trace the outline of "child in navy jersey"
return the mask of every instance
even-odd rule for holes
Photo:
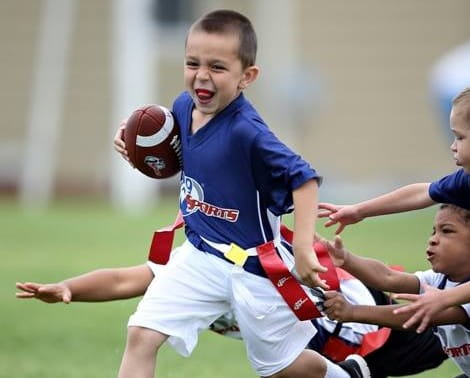
[[[470,88],[466,88],[453,99],[450,117],[450,125],[454,138],[451,148],[456,163],[461,169],[432,183],[419,183],[408,185],[376,198],[352,205],[341,206],[325,203],[320,204],[319,207],[325,210],[318,216],[331,218],[324,224],[328,227],[339,222],[337,233],[341,232],[346,225],[356,223],[367,217],[419,209],[438,203],[450,203],[470,210]],[[406,328],[419,322],[417,330],[419,332],[425,329],[433,315],[450,306],[462,304],[470,302],[470,284],[465,284],[445,292],[429,289],[422,296],[401,294],[397,298],[412,300],[416,302],[402,308],[396,313],[408,313],[412,314],[409,320],[403,324]]]
[[[186,239],[178,254],[152,282],[129,323],[127,344],[120,371],[119,377],[153,377],[157,350],[166,341],[183,355],[189,355],[196,345],[199,331],[206,329],[217,318],[231,310],[235,313],[251,364],[259,375],[265,377],[348,377],[347,373],[318,354],[303,349],[317,331],[310,321],[299,321],[276,289],[267,278],[256,253],[256,246],[272,241],[280,253],[289,253],[280,238],[280,217],[294,208],[294,235],[292,245],[296,270],[301,280],[309,286],[327,287],[317,274],[327,270],[319,264],[312,247],[317,208],[317,192],[321,177],[306,162],[277,139],[242,93],[258,77],[259,69],[255,64],[257,44],[255,32],[249,20],[237,12],[221,10],[207,14],[192,25],[186,39],[184,74],[185,91],[174,101],[173,112],[180,127],[183,158],[180,205],[185,222]],[[114,143],[117,151],[125,154],[125,147],[119,133]]]

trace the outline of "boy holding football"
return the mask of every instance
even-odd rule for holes
[[[234,11],[220,10],[205,15],[191,26],[186,39],[184,70],[185,92],[176,99],[172,111],[180,127],[183,158],[180,205],[185,221],[186,239],[177,255],[151,283],[135,314],[129,319],[127,344],[118,377],[153,377],[157,351],[166,340],[182,355],[188,356],[197,343],[198,333],[223,314],[233,310],[237,319],[251,365],[262,377],[349,377],[346,372],[317,353],[303,349],[317,331],[310,321],[299,321],[277,290],[267,278],[256,252],[256,247],[270,241],[281,254],[290,254],[280,237],[280,217],[294,208],[294,234],[292,246],[296,269],[301,280],[307,285],[327,288],[317,274],[326,270],[311,251],[317,210],[317,191],[321,178],[314,169],[277,139],[242,93],[258,77],[259,69],[255,64],[257,41],[251,22],[244,16]],[[125,147],[119,133],[114,143],[118,152],[124,153]]]
[[[320,213],[319,217],[329,217],[329,221],[325,223],[327,227],[338,223],[337,235],[349,224],[356,223],[367,217],[419,209],[430,206],[436,203],[451,203],[466,209],[470,209],[470,88],[466,88],[453,99],[450,117],[450,125],[454,138],[451,148],[456,164],[463,168],[433,183],[418,183],[405,186],[382,196],[349,206],[341,206],[325,203],[320,203],[319,208],[326,210]],[[397,298],[410,300],[415,302],[398,310],[397,313],[408,313],[412,315],[408,321],[404,323],[404,328],[420,323],[416,331],[421,332],[428,326],[431,317],[449,306],[462,304],[470,302],[470,284],[465,284],[458,287],[444,292],[430,288],[421,296],[414,295],[400,294]]]

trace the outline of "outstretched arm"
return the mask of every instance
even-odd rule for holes
[[[402,293],[419,293],[419,280],[415,275],[408,273],[400,272],[392,269],[382,262],[378,260],[359,256],[352,253],[344,248],[342,240],[340,236],[336,236],[333,242],[323,239],[322,241],[325,245],[335,265],[347,271],[367,285],[380,290]]]
[[[353,305],[346,301],[342,294],[334,291],[325,292],[326,301],[324,303],[326,309],[325,314],[331,319],[343,322],[354,322],[372,324],[398,329],[402,329],[403,325],[407,318],[404,314],[396,314],[396,310],[404,306],[399,304],[395,305],[382,305],[378,306],[358,305]],[[431,325],[456,324],[464,324],[468,322],[468,318],[465,311],[460,307],[451,307],[443,311],[432,318],[430,322]]]
[[[328,269],[320,265],[316,255],[313,250],[313,242],[315,230],[315,223],[317,216],[317,199],[318,185],[316,180],[310,180],[297,189],[293,191],[294,213],[294,223],[293,248],[295,260],[295,268],[302,282],[311,287],[319,286],[325,289],[329,288],[320,278],[318,272],[324,272]]]
[[[395,314],[402,314],[410,318],[404,324],[404,328],[408,328],[417,326],[417,333],[423,332],[429,326],[432,319],[438,314],[449,307],[456,306],[470,302],[470,282],[452,288],[441,290],[426,285],[424,288],[424,293],[420,295],[416,294],[396,294],[393,298],[407,300],[413,302],[395,310]]]
[[[75,277],[68,279],[58,283],[44,284],[31,282],[17,283],[16,288],[22,291],[16,293],[16,297],[24,299],[35,298],[48,303],[79,301],[87,302],[106,301],[136,297],[143,294],[153,278],[153,274],[150,268],[146,264],[124,268],[100,269]]]
[[[336,233],[339,234],[347,225],[356,223],[367,217],[377,216],[420,209],[430,206],[435,203],[429,196],[429,183],[418,183],[405,186],[383,195],[369,200],[352,205],[340,206],[327,203],[320,203],[319,208],[325,210],[319,213],[319,217],[329,217],[329,219],[325,224],[326,228],[339,223]]]

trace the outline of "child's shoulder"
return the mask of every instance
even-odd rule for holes
[[[175,110],[175,108],[187,105],[192,104],[192,99],[188,92],[184,91],[183,91],[176,97],[173,103],[173,107]]]
[[[418,278],[422,286],[423,283],[428,285],[434,287],[438,288],[444,281],[444,285],[446,280],[446,275],[439,273],[434,272],[432,269],[428,269],[430,270],[422,271],[418,271],[414,273]]]

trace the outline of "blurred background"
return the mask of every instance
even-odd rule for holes
[[[461,88],[470,85],[470,2],[466,0],[425,0],[382,2],[371,0],[346,1],[282,0],[194,0],[1,0],[0,5],[0,42],[2,54],[0,65],[2,115],[0,133],[0,192],[27,206],[45,206],[55,199],[86,197],[100,198],[127,209],[148,208],[149,201],[158,201],[158,194],[177,188],[177,178],[158,182],[132,171],[112,149],[112,139],[120,121],[142,104],[157,103],[168,107],[183,88],[182,71],[185,35],[188,25],[206,11],[225,7],[241,11],[253,21],[259,37],[258,63],[262,70],[261,78],[248,90],[248,95],[273,130],[317,168],[325,177],[320,199],[339,202],[360,200],[406,183],[436,179],[455,168],[449,148],[451,142],[445,110],[450,100]]]
[[[455,169],[450,149],[448,115],[451,98],[470,83],[470,1],[466,0],[335,0],[0,0],[0,80],[2,84],[0,130],[0,298],[2,304],[0,354],[0,378],[51,378],[116,377],[125,342],[127,318],[135,309],[138,299],[95,305],[76,303],[50,306],[35,300],[21,301],[14,298],[14,281],[56,282],[97,268],[135,265],[144,263],[153,231],[171,222],[177,209],[178,177],[160,181],[152,180],[131,169],[112,149],[112,140],[121,120],[142,104],[156,103],[169,107],[183,88],[182,73],[185,35],[189,24],[207,11],[226,7],[241,11],[252,20],[258,34],[261,77],[246,93],[276,134],[313,164],[326,178],[319,194],[322,201],[345,202],[362,200],[411,182],[434,180]],[[349,249],[402,266],[408,271],[429,269],[423,256],[435,209],[375,218],[347,228],[342,235]],[[160,358],[160,378],[254,377],[241,343],[204,332],[200,345],[191,359],[183,359],[167,347]],[[436,370],[420,374],[420,378],[453,377],[459,371],[450,360]],[[334,230],[322,228],[320,220],[319,231],[331,237]]]

